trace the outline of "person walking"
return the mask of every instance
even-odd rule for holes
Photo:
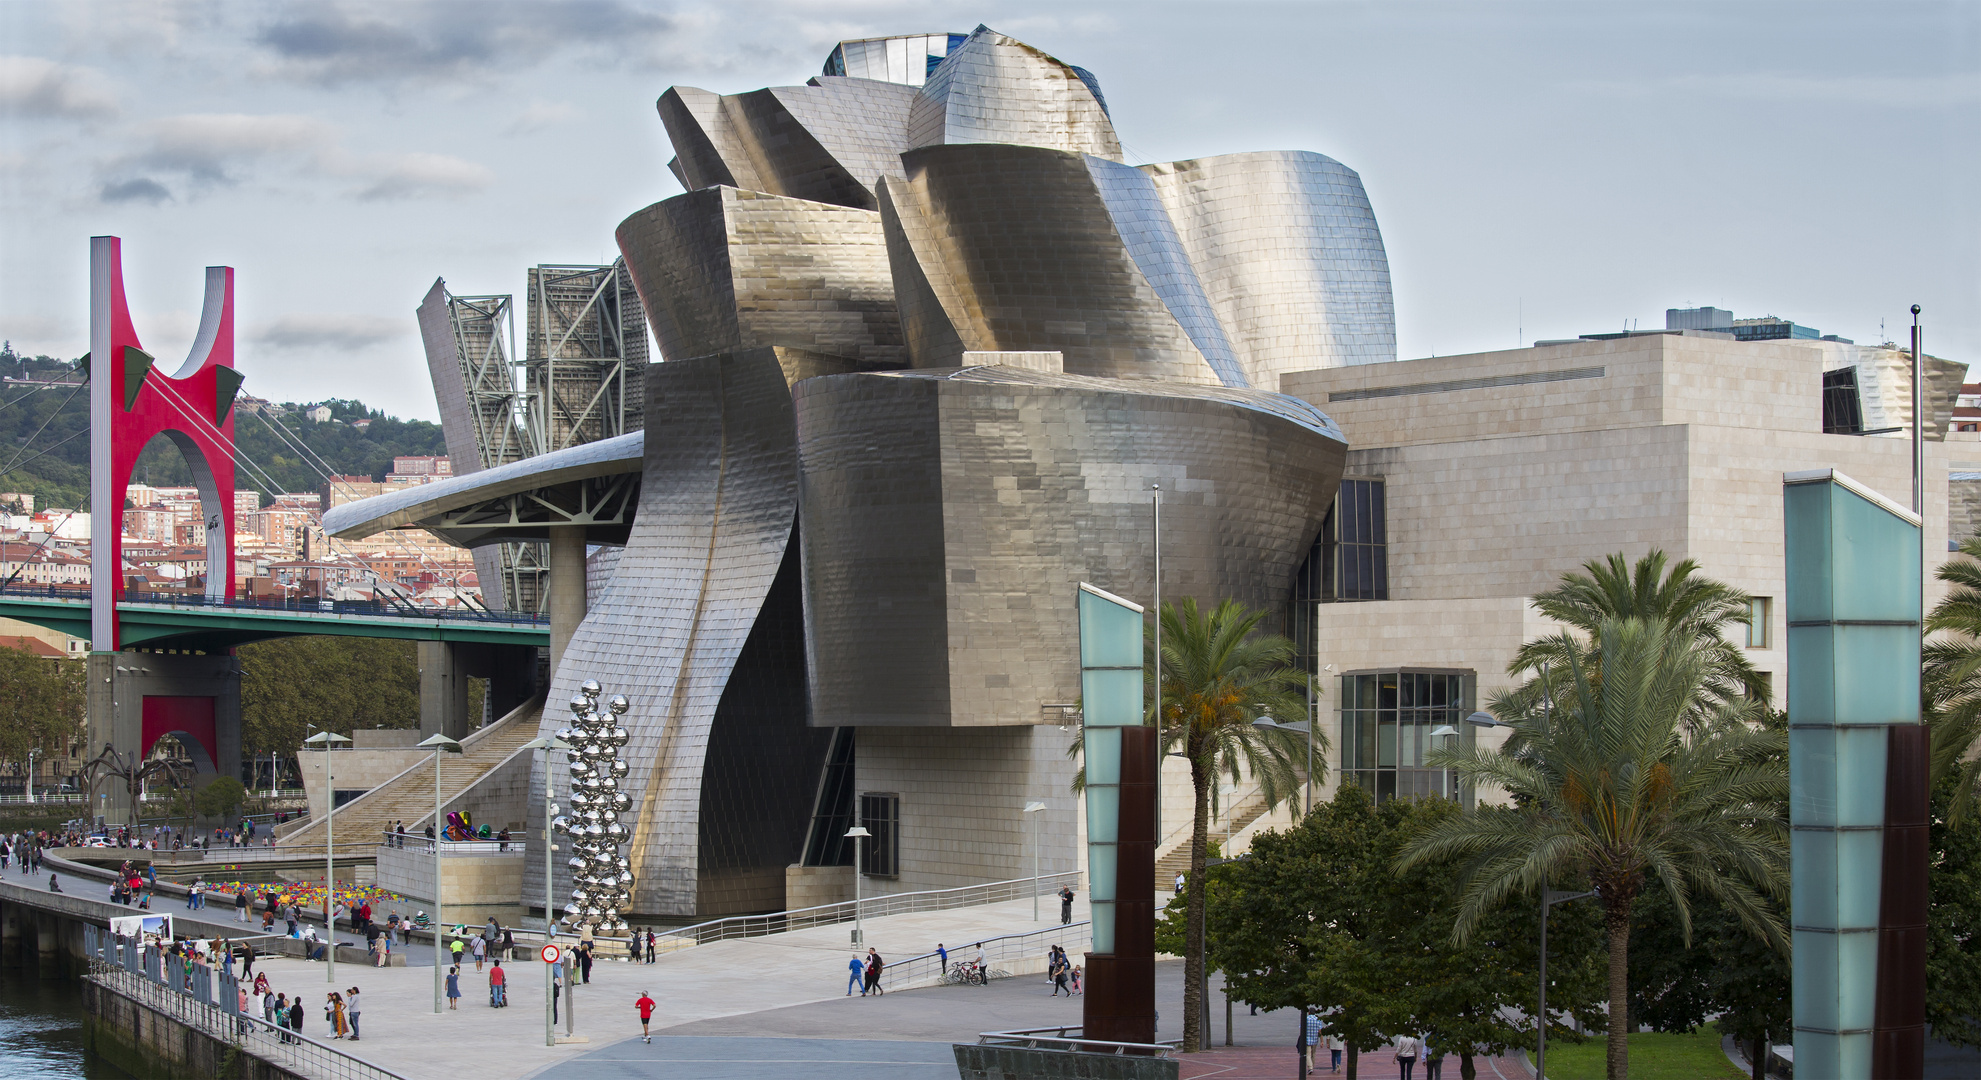
[[[845,996],[852,996],[856,989],[865,997],[865,991],[863,981],[864,964],[858,954],[854,954],[849,960],[848,966],[849,974],[848,988]]]
[[[494,961],[488,978],[490,991],[490,1004],[492,1008],[506,1007],[506,974],[501,966],[501,961],[498,957]]]
[[[884,992],[880,987],[879,982],[884,966],[884,962],[876,950],[870,947],[867,957],[865,976],[865,983],[866,991],[878,996]]]
[[[584,985],[589,985],[594,960],[593,953],[595,947],[593,941],[582,942],[578,952],[579,965]]]
[[[461,995],[459,985],[459,967],[457,963],[450,968],[446,977],[446,996],[448,1000],[448,1008],[455,1011],[458,1007],[458,1001]]]
[[[235,904],[238,922],[245,923],[249,922],[249,893],[245,888],[236,889],[235,898]]]
[[[1312,1012],[1303,1012],[1304,1051],[1307,1071],[1311,1073],[1316,1071],[1315,1055],[1320,1044],[1322,1023],[1319,1014]]]
[[[1081,965],[1074,965],[1071,972],[1071,979],[1072,993],[1076,995],[1083,995],[1082,984],[1082,975],[1083,973]]]
[[[1420,1043],[1414,1036],[1407,1034],[1396,1037],[1395,1045],[1395,1054],[1399,1069],[1400,1080],[1411,1080],[1415,1064],[1419,1055]]]
[[[646,934],[646,963],[650,965],[655,962],[655,952],[657,941],[657,936],[650,927]]]
[[[629,961],[636,964],[641,962],[642,933],[636,928],[629,938]]]
[[[1434,1045],[1431,1037],[1427,1036],[1422,1040],[1423,1048],[1424,1080],[1441,1080],[1441,1068],[1445,1052],[1442,1045]]]
[[[462,963],[467,944],[457,935],[447,946],[454,966],[458,968]],[[436,933],[441,933],[440,929],[436,928]]]
[[[1068,985],[1069,977],[1069,964],[1063,953],[1055,958],[1051,970],[1053,986],[1052,996],[1057,996],[1063,992],[1070,998],[1072,994]]]
[[[343,1004],[348,1021],[351,1041],[360,1041],[360,989],[354,986],[348,989],[348,997]]]
[[[483,937],[478,935],[470,939],[469,948],[474,961],[476,973],[482,973],[487,949],[487,943]]]
[[[641,995],[634,1003],[639,1015],[642,1026],[643,1038],[646,1044],[651,1044],[650,1025],[651,1017],[656,1005],[648,992],[643,991]]]
[[[1058,894],[1061,901],[1061,924],[1066,925],[1070,924],[1075,893],[1070,885],[1062,886]]]

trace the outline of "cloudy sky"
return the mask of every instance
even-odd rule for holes
[[[1097,73],[1133,162],[1272,148],[1319,150],[1361,172],[1385,236],[1395,286],[1401,356],[1447,354],[1662,321],[1666,307],[1714,303],[1744,316],[1774,314],[1864,342],[1899,337],[1910,303],[1925,305],[1929,351],[1967,361],[1981,356],[1981,3],[1176,3],[643,3],[32,3],[0,2],[0,334],[21,350],[72,356],[86,349],[88,236],[120,234],[138,333],[162,358],[185,351],[195,325],[203,265],[237,267],[239,359],[251,392],[280,400],[352,395],[407,416],[435,416],[411,312],[436,275],[458,293],[521,292],[528,264],[610,261],[613,226],[634,210],[677,193],[653,99],[676,82],[728,93],[804,81],[839,39],[991,26]]]

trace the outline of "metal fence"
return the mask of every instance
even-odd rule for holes
[[[220,1041],[230,1043],[244,1052],[315,1080],[407,1080],[407,1077],[307,1035],[278,1028],[253,1011],[240,1012],[236,981],[203,965],[177,962],[155,947],[120,938],[92,925],[84,925],[84,942],[91,980]]]
[[[526,841],[520,836],[508,840],[480,839],[462,841],[448,840],[438,841],[443,855],[523,855]],[[401,834],[386,830],[379,846],[383,848],[411,851],[420,854],[433,855],[436,841],[423,835]]]
[[[1004,902],[1055,893],[1061,886],[1079,886],[1080,872],[1071,871],[1034,878],[1028,877],[946,889],[889,894],[768,914],[729,917],[679,928],[660,935],[659,948],[679,948],[734,938],[755,937],[855,921],[856,913],[862,919]]]
[[[1061,1027],[979,1033],[979,1045],[1013,1047],[1163,1058],[1173,1058],[1178,1050],[1178,1042],[1154,1043],[1149,1044],[1088,1039],[1069,1033],[1082,1031],[1080,1024]]]
[[[932,952],[888,963],[883,969],[882,986],[886,990],[906,989],[939,984],[945,980],[945,966],[953,970],[958,963],[974,961],[977,947],[981,943],[992,978],[1011,977],[1010,968],[1036,959],[1042,972],[1048,946],[1058,945],[1071,956],[1087,950],[1091,941],[1091,923],[1083,921],[1019,934],[956,942],[950,949],[946,966],[939,954]]]

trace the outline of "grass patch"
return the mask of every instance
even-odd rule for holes
[[[1630,1080],[1745,1080],[1745,1074],[1732,1065],[1721,1049],[1721,1036],[1716,1024],[1707,1024],[1690,1035],[1646,1032],[1627,1035]],[[1600,1036],[1578,1045],[1550,1040],[1547,1062],[1549,1080],[1604,1080],[1606,1073],[1606,1040]]]

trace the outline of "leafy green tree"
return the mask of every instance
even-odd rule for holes
[[[1981,822],[1972,812],[1956,816],[1955,807],[1972,796],[1958,776],[1951,774],[1940,777],[1934,792],[1930,833],[1930,859],[1926,1018],[1935,1037],[1962,1046],[1981,1046]]]
[[[1718,692],[1716,651],[1692,627],[1655,618],[1610,618],[1586,646],[1566,632],[1558,637],[1574,693],[1551,713],[1512,720],[1523,747],[1518,756],[1483,748],[1443,748],[1429,758],[1431,767],[1449,767],[1477,785],[1503,788],[1517,805],[1485,808],[1435,824],[1416,838],[1397,864],[1406,871],[1426,861],[1462,860],[1463,887],[1454,934],[1461,943],[1475,933],[1485,912],[1517,894],[1535,895],[1552,877],[1569,876],[1589,880],[1603,910],[1609,946],[1609,1018],[1607,1065],[1610,1080],[1626,1080],[1628,1073],[1629,946],[1634,904],[1648,886],[1665,889],[1682,932],[1691,937],[1691,896],[1710,895],[1773,947],[1786,951],[1786,938],[1775,904],[1787,895],[1786,770],[1780,767],[1782,732],[1749,726],[1760,706]]]
[[[1732,586],[1696,574],[1697,564],[1688,558],[1666,568],[1668,555],[1655,549],[1630,565],[1621,552],[1584,563],[1583,572],[1565,574],[1559,586],[1531,598],[1538,613],[1581,632],[1579,637],[1553,636],[1526,643],[1516,654],[1508,673],[1536,676],[1547,670],[1553,678],[1534,678],[1493,698],[1491,708],[1498,715],[1515,715],[1538,710],[1543,697],[1550,694],[1564,700],[1574,693],[1568,667],[1578,658],[1589,668],[1590,654],[1578,650],[1581,641],[1598,642],[1606,621],[1618,619],[1659,619],[1676,635],[1693,637],[1708,658],[1699,707],[1691,718],[1696,723],[1712,705],[1735,705],[1746,699],[1768,704],[1771,692],[1769,680],[1753,666],[1738,643],[1728,640],[1725,629],[1749,619],[1750,596]],[[1600,667],[1585,672],[1590,682],[1600,682]]]
[[[18,648],[0,647],[0,760],[27,762],[30,750],[38,751],[42,762],[85,738],[84,663],[78,660],[47,659]]]
[[[418,727],[419,720],[419,680],[415,642],[352,637],[306,636],[248,644],[238,650],[242,665],[243,749],[249,753],[293,755],[311,727],[347,735],[354,729]]]
[[[1155,686],[1153,637],[1146,644],[1145,676],[1164,751],[1180,750],[1190,763],[1193,792],[1193,817],[1188,882],[1203,882],[1217,775],[1222,771],[1236,786],[1247,774],[1258,783],[1267,807],[1274,807],[1298,791],[1298,764],[1304,764],[1305,739],[1281,730],[1255,727],[1253,721],[1271,715],[1303,715],[1306,676],[1293,665],[1294,644],[1283,636],[1254,633],[1266,614],[1229,599],[1202,613],[1193,598],[1163,606],[1161,686]],[[1186,918],[1183,1051],[1195,1052],[1204,1048],[1203,1011],[1204,890],[1189,887],[1185,892]]]
[[[1941,635],[1922,646],[1922,684],[1928,721],[1931,725],[1931,769],[1936,791],[1941,780],[1952,776],[1955,787],[1948,811],[1955,819],[1963,819],[1970,810],[1981,787],[1981,756],[1973,753],[1981,737],[1981,537],[1971,537],[1960,544],[1960,558],[1950,560],[1939,568],[1936,576],[1952,588],[1929,615],[1924,628],[1927,635]]]
[[[224,819],[232,817],[236,809],[244,803],[247,797],[246,789],[237,779],[227,776],[219,776],[200,788],[194,799],[194,807],[200,816],[209,819]]]
[[[1260,834],[1249,857],[1212,869],[1205,898],[1212,956],[1235,997],[1267,1007],[1313,1010],[1347,1046],[1348,1076],[1359,1075],[1359,1053],[1380,1048],[1398,1031],[1421,1033],[1460,1059],[1460,1074],[1469,1080],[1477,1074],[1473,1057],[1532,1043],[1531,1031],[1503,1018],[1508,1005],[1532,1015],[1537,988],[1537,913],[1531,904],[1505,903],[1484,915],[1478,932],[1462,944],[1453,940],[1456,865],[1426,861],[1398,877],[1391,866],[1414,832],[1462,813],[1448,800],[1390,800],[1378,806],[1363,789],[1349,784],[1291,829]],[[1601,934],[1595,912],[1563,911],[1552,922],[1550,956],[1551,1003],[1592,1023],[1601,1022]],[[1164,949],[1174,949],[1180,922],[1172,910]],[[1556,1037],[1575,1038],[1565,1026]]]

